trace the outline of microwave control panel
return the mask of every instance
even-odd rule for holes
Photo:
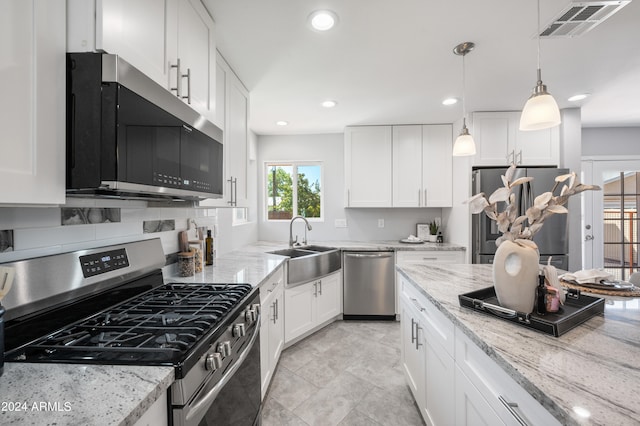
[[[83,274],[85,278],[124,268],[129,266],[129,262],[125,248],[118,249],[79,257]]]

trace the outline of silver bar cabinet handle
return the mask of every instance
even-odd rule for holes
[[[529,426],[528,422],[514,409],[518,408],[518,404],[513,402],[508,402],[501,394],[498,399],[505,407],[521,426]]]
[[[185,78],[187,78],[187,96],[181,96],[182,99],[186,99],[188,104],[191,104],[191,77],[190,68],[187,69],[187,74],[184,74],[180,77]]]
[[[182,78],[180,67],[180,60],[178,57],[176,64],[170,64],[170,68],[176,68],[177,73],[176,74],[176,87],[171,87],[170,90],[176,92],[176,97],[181,97],[180,82],[181,76]]]

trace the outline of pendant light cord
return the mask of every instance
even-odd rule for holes
[[[465,60],[466,52],[462,54],[462,90],[463,88],[462,97],[463,119],[463,127],[466,127],[466,102],[465,97],[466,99],[465,92],[466,94],[465,83]]]
[[[537,41],[537,84],[541,84],[542,82],[541,78],[540,55],[540,4],[540,0],[537,0],[537,28],[536,26]]]

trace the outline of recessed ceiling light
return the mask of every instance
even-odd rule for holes
[[[312,12],[308,19],[310,24],[312,28],[318,31],[326,31],[334,27],[338,20],[337,16],[334,11],[326,10],[319,10]]]
[[[327,100],[321,103],[322,107],[327,108],[332,108],[336,106],[337,104],[337,102],[333,100]]]
[[[442,102],[443,105],[448,106],[456,104],[458,101],[458,99],[456,98],[446,98],[448,99],[444,99]]]
[[[281,126],[287,126],[289,123],[286,121],[278,121],[277,120],[276,125]]]
[[[577,94],[572,96],[568,98],[568,101],[574,102],[582,100],[588,97],[590,95],[586,93],[582,93],[584,94]]]

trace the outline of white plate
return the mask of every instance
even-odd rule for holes
[[[422,244],[425,242],[421,240],[414,240],[402,239],[398,241],[402,242],[400,243],[413,244]]]

